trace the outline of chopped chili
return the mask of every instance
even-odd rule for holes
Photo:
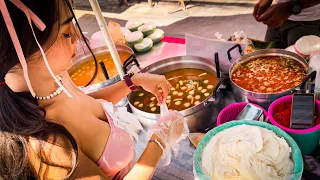
[[[147,99],[146,97],[143,102],[145,104],[147,104],[149,101],[148,97]]]
[[[276,110],[275,114],[273,116],[276,122],[285,127],[290,128],[291,114],[291,109],[292,103],[282,103]],[[315,125],[318,125],[320,122],[320,117],[317,117],[315,120]]]

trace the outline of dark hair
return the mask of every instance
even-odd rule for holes
[[[73,149],[72,167],[63,167],[53,164],[44,157],[41,152],[42,147],[38,153],[42,165],[44,163],[50,166],[66,168],[70,174],[65,178],[68,178],[75,169],[77,161],[77,145],[71,134],[63,127],[57,124],[46,121],[45,118],[46,113],[44,109],[40,107],[35,99],[28,93],[21,92],[21,93],[14,92],[5,84],[0,86],[0,178],[11,180],[12,179],[32,179],[32,175],[28,159],[28,148],[27,137],[39,138],[40,142],[48,140],[49,136],[63,136],[69,139]],[[68,8],[72,11],[69,0],[21,0],[24,4],[36,14],[46,25],[46,29],[42,32],[34,27],[35,34],[42,47],[48,48],[55,42],[60,29],[60,3],[66,3]],[[26,17],[24,13],[8,0],[5,1],[14,25],[26,59],[39,51],[38,47],[34,39]],[[1,14],[0,19],[0,80],[3,80],[6,74],[15,66],[20,63],[10,37],[2,15]],[[39,174],[35,178],[39,178],[42,169],[40,164]]]

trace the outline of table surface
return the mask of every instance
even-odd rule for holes
[[[180,144],[180,149],[177,157],[173,157],[171,162],[169,166],[163,167],[158,166],[152,180],[190,180],[194,179],[193,170],[193,156],[196,150],[196,149],[189,140],[188,138],[183,140]],[[183,44],[179,44],[163,42],[160,42],[153,47],[149,52],[135,55],[141,66],[143,68],[151,64],[164,59],[177,56],[186,56],[186,46]],[[218,104],[223,107],[218,107],[221,109],[231,104],[236,102],[233,95],[230,90],[225,89],[220,91],[222,98]],[[309,167],[313,167],[311,172],[320,176],[320,165],[313,157],[309,156],[305,159],[310,159],[308,163]],[[219,112],[215,113],[212,118],[215,120]],[[136,69],[137,72],[140,69]],[[302,180],[306,180],[303,177]],[[318,177],[314,179],[319,179]]]
[[[196,149],[189,140],[188,138],[181,141],[180,149],[177,157],[173,158],[169,166],[163,167],[158,166],[158,167],[154,175],[153,180],[190,180],[194,179],[193,172],[193,156]],[[137,54],[137,58],[142,68],[146,67],[148,65],[166,58],[177,56],[186,56],[185,45],[172,43],[161,42],[161,43],[155,45],[152,50],[146,53],[141,54]],[[235,101],[231,92],[226,90],[221,91],[222,97],[220,101],[223,101],[220,104],[224,107],[235,102]],[[216,118],[219,112],[215,112],[218,113],[213,116]]]
[[[196,150],[196,149],[189,140],[188,138],[181,141],[180,149],[177,157],[172,159],[172,161],[169,166],[165,167],[158,167],[154,175],[153,180],[192,180],[194,179],[193,172],[193,156]],[[221,93],[223,94],[223,98],[220,100],[222,101],[221,105],[224,107],[235,102],[235,101],[231,92],[224,89]],[[217,117],[218,113],[213,116]]]

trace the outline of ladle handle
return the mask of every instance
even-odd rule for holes
[[[222,76],[218,82],[213,90],[212,98],[216,98],[216,96],[217,92],[222,84],[227,80],[227,76]]]
[[[109,80],[109,76],[106,68],[104,62],[100,61],[102,62],[99,63],[105,78],[107,79],[105,80]]]
[[[134,63],[140,70],[140,65],[138,61],[135,57],[133,53],[129,58],[127,58],[123,64],[123,68],[125,73],[128,74],[128,69],[129,71],[128,67],[134,62]]]
[[[220,78],[221,76],[220,69],[219,58],[219,54],[216,52],[214,56],[215,56],[216,71],[217,78]]]
[[[220,87],[227,79],[227,77],[226,76],[222,76],[219,80],[214,89],[213,88],[213,92],[211,96],[204,104],[207,105],[211,102],[217,101],[216,100],[217,91],[221,88]]]
[[[311,72],[308,76],[305,77],[300,86],[300,92],[303,93],[304,92],[304,88],[308,80],[314,80],[316,76],[317,72],[315,71]]]
[[[242,49],[240,45],[241,44],[237,44],[235,45],[229,49],[228,49],[227,53],[229,61],[233,60],[232,59],[231,54],[230,54],[232,50],[233,50],[238,47],[238,49],[241,56],[243,51]]]

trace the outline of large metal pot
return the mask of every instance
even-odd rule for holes
[[[108,86],[120,81],[121,79],[119,75],[117,75],[113,77],[100,83],[92,84],[86,87],[80,87],[85,93],[89,93],[94,92]],[[73,62],[73,65],[69,72],[72,72],[80,66],[85,63],[91,60],[92,60],[92,55],[90,52],[86,52],[78,55]],[[99,55],[110,53],[108,47],[107,49],[107,45],[102,47],[96,48],[92,50],[93,53],[98,56]],[[118,52],[127,52],[133,55],[134,55],[134,51],[129,47],[122,45],[116,45],[116,48]],[[130,56],[131,59],[123,60],[122,61],[125,67],[133,61],[137,63],[135,59]],[[117,105],[120,106],[125,106],[127,103],[127,98],[122,99]]]
[[[191,132],[203,132],[209,127],[216,122],[215,121],[214,115],[221,111],[222,107],[219,103],[220,97],[220,93],[215,93],[218,91],[219,87],[225,78],[226,77],[222,77],[216,86],[214,91],[211,96],[205,100],[201,103],[188,109],[181,111],[182,115],[183,114]],[[140,71],[145,72],[156,74],[163,74],[175,70],[179,69],[190,68],[201,69],[213,74],[216,74],[216,67],[215,63],[209,60],[200,57],[192,56],[183,56],[179,57],[175,57],[162,60],[150,65]],[[160,119],[160,114],[154,114],[142,111],[134,107],[129,100],[129,104],[133,113],[138,116],[143,126],[147,129],[153,125],[156,121]],[[130,94],[127,98],[130,99]]]
[[[269,109],[268,108],[272,102],[280,97],[297,92],[301,86],[305,84],[304,80],[297,86],[284,92],[276,93],[262,93],[252,92],[242,88],[235,84],[232,80],[231,76],[234,70],[240,65],[254,59],[259,57],[272,56],[276,56],[287,57],[292,59],[298,62],[304,66],[307,73],[308,67],[308,65],[305,59],[298,55],[289,51],[284,50],[280,49],[264,49],[266,50],[261,50],[245,55],[241,57],[233,63],[229,70],[229,76],[232,88],[232,91],[236,101],[241,102],[249,102],[257,104],[265,108],[265,109]]]

